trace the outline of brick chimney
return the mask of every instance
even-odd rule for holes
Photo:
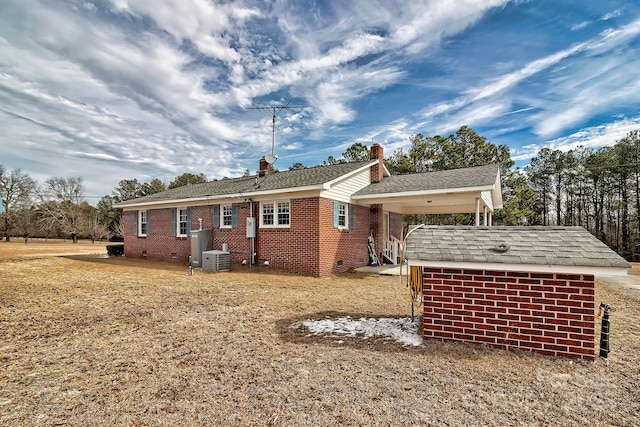
[[[384,173],[384,157],[383,150],[382,146],[376,143],[371,146],[370,155],[370,159],[377,159],[379,160],[378,164],[371,166],[371,183],[376,183],[381,181],[383,177]]]
[[[268,162],[266,161],[265,156],[262,156],[262,157],[259,162],[259,165],[258,176],[262,177],[268,173],[270,166]]]

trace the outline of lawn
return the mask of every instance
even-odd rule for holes
[[[638,367],[640,348],[640,299],[598,282],[595,299],[613,305],[609,361],[582,362],[473,345],[429,340],[416,347],[382,336],[363,337],[312,335],[303,321],[344,318],[404,318],[411,313],[407,290],[397,277],[352,274],[316,279],[264,270],[187,274],[187,266],[121,258],[105,258],[88,254],[105,252],[103,244],[44,242],[0,242],[0,424],[10,426],[41,425],[116,425],[120,426],[213,425],[640,425],[640,386]]]

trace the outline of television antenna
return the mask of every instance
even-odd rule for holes
[[[282,105],[263,106],[253,107],[249,107],[246,109],[252,109],[256,110],[269,111],[271,112],[272,120],[272,147],[271,154],[272,158],[275,158],[275,128],[276,118],[281,112],[285,110],[302,109],[308,107],[305,105],[289,105],[291,101],[290,99],[286,104]]]

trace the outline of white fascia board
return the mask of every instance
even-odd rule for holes
[[[424,190],[388,193],[380,193],[364,195],[355,195],[351,198],[355,200],[361,200],[381,198],[406,197],[417,196],[424,196],[440,194],[469,193],[487,191],[493,190],[493,186],[483,186],[481,187],[469,187],[451,188],[432,190]]]
[[[493,199],[491,192],[487,191],[483,191],[481,194],[481,198],[484,203],[485,207],[486,206],[490,212],[494,212]]]
[[[202,204],[207,204],[206,202],[229,199],[247,199],[255,196],[274,195],[278,195],[286,193],[293,194],[301,192],[316,191],[321,191],[323,188],[323,184],[311,186],[279,189],[275,190],[254,191],[247,193],[237,193],[222,195],[206,196],[193,198],[161,200],[159,201],[134,203],[123,205],[116,204],[114,207],[126,210],[142,207],[153,207],[158,208],[162,207],[191,206]]]
[[[323,184],[323,189],[330,189],[330,187],[334,184],[352,176],[363,171],[364,170],[371,168],[371,166],[375,165],[379,163],[379,160],[377,160],[373,163],[369,164],[345,174]]]
[[[495,183],[494,184],[494,190],[492,193],[493,201],[493,205],[495,209],[501,209],[503,208],[503,204],[502,189],[500,171],[498,171],[498,172]]]
[[[211,197],[198,197],[200,198],[179,199],[175,199],[163,200],[148,202],[128,203],[125,205],[120,204],[116,204],[112,207],[124,209],[124,211],[136,208],[145,207],[152,207],[156,208],[163,207],[175,207],[179,205],[187,205],[190,203],[209,200]]]
[[[503,263],[460,262],[448,261],[434,261],[418,260],[408,259],[408,266],[417,266],[441,268],[486,270],[501,271],[548,273],[577,274],[581,274],[620,276],[627,276],[627,268],[613,267],[572,266],[566,265],[519,264]]]

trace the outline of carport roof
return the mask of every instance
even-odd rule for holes
[[[380,182],[370,184],[353,194],[352,199],[357,203],[361,205],[381,204],[386,211],[404,214],[434,214],[457,213],[471,213],[486,207],[492,212],[503,207],[500,171],[498,164],[490,164],[476,167],[400,175],[385,176]],[[477,205],[477,200],[481,200],[481,207]]]
[[[453,226],[426,226],[415,230],[407,237],[405,257],[410,260],[467,263],[514,264],[597,267],[631,268],[630,264],[582,227],[475,227]]]
[[[416,192],[423,193],[438,190],[449,190],[453,191],[463,188],[467,189],[476,188],[493,189],[499,172],[499,167],[496,163],[491,165],[478,166],[465,168],[400,175],[393,175],[385,178],[381,181],[370,185],[356,192],[354,198],[365,198],[361,196],[379,195]]]

